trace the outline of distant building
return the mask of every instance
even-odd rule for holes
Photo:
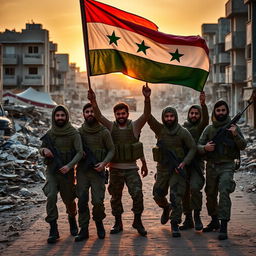
[[[226,16],[230,21],[230,33],[227,34],[225,38],[225,51],[228,51],[230,54],[230,65],[225,68],[226,78],[224,82],[230,86],[231,115],[237,114],[236,113],[241,110],[244,104],[243,99],[243,89],[246,85],[246,63],[245,56],[246,34],[247,9],[242,0],[229,0],[225,5],[226,12]]]
[[[41,24],[33,24],[26,24],[26,29],[22,29],[22,32],[11,31],[6,29],[5,31],[0,33],[0,42],[3,46],[3,86],[5,90],[12,89],[24,90],[29,87],[42,91],[49,92],[50,88],[50,66],[51,60],[50,47],[49,34],[48,30],[43,29]]]
[[[252,97],[253,89],[255,92],[256,88],[256,0],[244,0],[244,5],[246,3],[248,16],[247,15],[246,34],[246,71],[247,69],[246,76],[246,86],[244,89],[243,100],[247,101],[251,99]],[[256,102],[254,98],[254,104],[252,105],[251,106],[247,112],[247,116],[248,124],[253,127],[256,128]]]
[[[3,91],[3,53],[2,46],[0,43],[0,103],[2,103]]]
[[[218,31],[218,24],[214,24],[216,23],[212,24],[202,24],[201,30],[202,36],[205,39],[209,49],[210,67],[210,72],[207,80],[204,89],[207,95],[210,99],[208,100],[216,101],[216,89],[213,82],[213,73],[214,75],[213,68],[214,49],[215,47],[214,43],[215,41],[214,40]]]
[[[214,101],[221,99],[227,100],[225,101],[230,102],[230,86],[225,83],[225,69],[230,63],[230,56],[229,52],[225,52],[225,35],[229,33],[230,31],[230,23],[229,19],[223,18],[219,18],[218,21],[218,26],[216,34],[214,36],[214,54],[212,64],[213,62],[213,66],[212,73],[213,75],[214,93],[215,94]]]

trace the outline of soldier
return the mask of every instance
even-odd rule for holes
[[[182,201],[186,188],[185,166],[190,163],[196,152],[196,145],[190,133],[178,123],[178,116],[176,110],[171,107],[167,107],[162,112],[162,123],[159,122],[151,115],[148,121],[150,127],[156,135],[158,147],[153,149],[153,157],[157,164],[157,169],[156,180],[153,189],[153,194],[155,202],[157,203],[159,207],[163,208],[163,212],[161,218],[161,223],[165,225],[170,218],[173,237],[180,237],[179,226],[178,226],[181,221],[182,209]],[[167,201],[166,196],[168,193],[168,188],[170,188],[170,196],[171,206]],[[177,166],[169,166],[175,161],[177,162]]]
[[[79,225],[81,229],[78,235],[75,239],[76,242],[81,241],[89,237],[88,227],[89,223],[90,215],[88,204],[89,198],[89,190],[91,187],[91,196],[93,208],[92,210],[93,218],[96,224],[98,237],[101,239],[105,239],[105,231],[103,223],[105,216],[104,200],[105,194],[105,183],[106,179],[105,174],[105,168],[106,166],[114,156],[114,145],[109,131],[96,120],[91,103],[87,103],[83,108],[84,123],[79,130],[84,146],[88,148],[85,152],[85,156],[78,164],[76,169],[77,171],[77,188],[79,215]]]
[[[122,193],[124,184],[126,184],[133,201],[132,211],[134,212],[134,221],[132,225],[137,230],[140,235],[145,236],[147,233],[142,223],[141,216],[144,208],[143,203],[142,183],[138,171],[138,167],[135,161],[140,158],[142,161],[142,166],[141,171],[142,177],[146,176],[148,172],[143,152],[143,146],[139,139],[140,133],[142,128],[145,124],[150,114],[150,97],[151,91],[148,86],[144,86],[142,91],[145,98],[144,112],[137,120],[133,121],[129,120],[129,109],[127,105],[123,103],[120,103],[114,106],[114,113],[116,120],[114,123],[103,116],[98,108],[95,95],[93,91],[89,89],[88,98],[92,103],[95,115],[98,120],[110,130],[115,147],[115,155],[110,164],[110,181],[108,189],[111,196],[111,203],[112,213],[115,218],[115,223],[110,232],[112,234],[120,233],[123,229],[122,219],[121,216],[123,212],[122,199]]]
[[[185,216],[185,220],[179,230],[184,230],[192,228],[195,226],[195,230],[199,231],[203,229],[203,225],[201,221],[200,214],[202,207],[202,193],[201,191],[204,185],[204,162],[199,154],[196,155],[189,166],[187,166],[187,177],[186,190],[185,194],[183,198],[183,212]],[[205,93],[201,91],[200,98],[199,96],[201,106],[197,105],[191,106],[188,112],[187,121],[183,125],[190,133],[194,139],[197,144],[201,134],[206,126],[209,124],[209,116],[207,107],[205,103]],[[194,210],[194,222],[192,216],[192,210]]]
[[[227,103],[221,100],[215,104],[212,114],[212,124],[207,126],[203,132],[199,140],[198,147],[200,153],[206,156],[207,163],[206,168],[206,202],[208,214],[212,219],[210,223],[203,230],[203,232],[209,232],[220,229],[218,239],[220,240],[224,240],[228,238],[227,231],[227,224],[230,219],[231,213],[231,204],[230,193],[234,192],[236,183],[233,179],[234,172],[236,167],[235,164],[235,159],[240,158],[240,151],[246,148],[246,142],[240,130],[236,125],[232,125],[227,131],[221,143],[215,145],[212,140],[219,130],[230,122],[229,109]],[[219,203],[217,200],[218,194],[219,192]],[[219,224],[219,220],[221,220],[221,225]]]
[[[69,121],[69,112],[65,106],[59,105],[52,111],[52,125],[45,135],[42,139],[42,145],[40,151],[41,154],[45,157],[47,166],[46,175],[46,183],[43,189],[44,192],[47,197],[47,203],[46,207],[47,213],[46,222],[50,223],[50,232],[48,240],[48,243],[54,243],[58,240],[59,236],[57,225],[58,214],[57,205],[57,195],[59,191],[66,208],[68,215],[68,219],[70,226],[70,231],[71,235],[76,236],[78,231],[78,229],[75,217],[77,213],[75,198],[76,198],[74,180],[74,170],[73,168],[81,158],[83,153],[81,139],[77,130],[73,127]]]

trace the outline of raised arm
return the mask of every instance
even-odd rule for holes
[[[143,86],[142,91],[142,92],[144,96],[144,111],[142,115],[136,120],[133,123],[133,128],[134,134],[137,138],[138,137],[140,133],[142,128],[145,124],[149,118],[151,113],[151,105],[150,100],[151,90],[148,86],[147,84]]]
[[[88,101],[89,99],[92,105],[95,117],[98,121],[106,127],[110,131],[112,130],[113,122],[109,120],[105,117],[102,114],[99,108],[96,100],[96,96],[93,90],[91,89],[89,89],[88,92]]]
[[[199,101],[200,99],[200,103],[202,110],[202,118],[198,128],[200,132],[201,134],[205,128],[209,123],[209,115],[207,106],[205,102],[206,96],[205,98],[205,94],[206,93],[202,92],[200,94]]]

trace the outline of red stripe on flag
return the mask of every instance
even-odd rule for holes
[[[153,24],[157,28],[155,24],[141,17],[126,12],[105,4],[91,0],[84,0],[85,2],[86,19],[88,23],[101,23],[125,29],[142,35],[151,39],[156,42],[163,44],[184,45],[202,47],[208,55],[209,51],[204,39],[199,36],[179,36],[166,34],[152,29]]]
[[[129,13],[119,9],[99,2],[92,0],[85,0],[85,6],[86,10],[88,13],[88,15],[86,15],[87,22],[98,22],[105,23],[110,25],[112,23],[108,23],[108,17],[105,17],[106,13],[113,15],[114,17],[118,17],[121,20],[126,20],[131,22],[148,28],[154,30],[158,30],[158,27],[152,22],[144,18],[134,14]]]

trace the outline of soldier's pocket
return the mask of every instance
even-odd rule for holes
[[[230,183],[230,185],[229,192],[232,193],[235,191],[236,185],[235,181],[233,179]]]
[[[48,195],[50,191],[49,184],[50,183],[46,182],[42,189],[46,197]]]

